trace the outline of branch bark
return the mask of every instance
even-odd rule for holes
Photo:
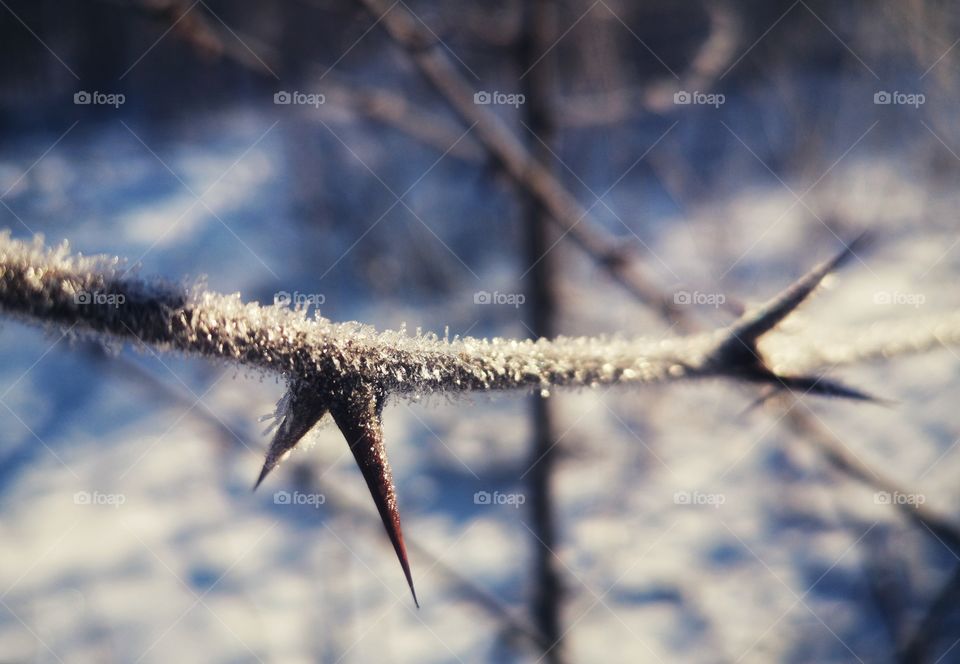
[[[222,295],[191,285],[138,278],[118,257],[71,254],[66,244],[50,249],[39,240],[24,242],[0,233],[0,309],[5,313],[82,333],[146,344],[163,351],[175,351],[234,362],[306,381],[331,391],[348,388],[357,380],[380,387],[389,394],[515,390],[643,384],[712,377],[722,377],[779,385],[802,373],[960,344],[960,312],[876,324],[868,328],[822,330],[815,336],[798,329],[788,336],[775,333],[774,326],[804,301],[841,257],[820,265],[768,303],[744,315],[730,327],[704,333],[669,338],[639,337],[561,337],[532,340],[458,338],[446,339],[430,334],[378,330],[357,322],[338,323],[280,306],[243,302],[238,294]],[[740,350],[755,347],[757,355]]]
[[[768,303],[728,327],[705,333],[661,339],[650,337],[561,337],[532,340],[458,338],[446,339],[430,334],[378,330],[356,322],[337,323],[280,306],[264,306],[186,285],[135,277],[117,257],[72,255],[65,244],[51,250],[41,243],[15,240],[0,234],[0,310],[9,314],[86,333],[242,364],[311,383],[329,392],[349,390],[355,381],[378,386],[389,394],[516,390],[644,384],[711,377],[725,377],[768,384],[788,384],[801,372],[924,351],[944,345],[960,345],[960,312],[852,330],[835,329],[827,339],[801,334],[764,336],[799,305],[838,261],[825,262]]]

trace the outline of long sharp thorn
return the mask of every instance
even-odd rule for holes
[[[808,298],[826,276],[850,259],[870,238],[865,232],[846,244],[843,250],[831,259],[820,264],[761,306],[745,313],[726,330],[711,359],[714,366],[722,373],[728,373],[750,381],[769,384],[772,390],[764,393],[759,400],[748,407],[746,412],[761,404],[778,391],[784,389],[799,393],[843,398],[887,404],[891,402],[820,376],[779,376],[767,367],[758,350],[758,339],[778,324]]]
[[[785,388],[797,393],[818,395],[828,397],[835,397],[870,402],[885,405],[893,405],[892,401],[846,385],[841,382],[819,376],[779,376],[775,379],[782,384]]]
[[[856,249],[862,249],[869,239],[868,233],[862,233],[850,242],[835,257],[816,266],[802,277],[757,309],[750,310],[731,326],[730,333],[747,344],[753,344],[762,335],[773,328],[795,309],[813,292],[826,276],[841,266],[856,254]]]
[[[336,424],[345,437],[368,487],[399,561],[415,603],[419,607],[403,537],[394,483],[384,443],[381,416],[384,399],[371,388],[360,386],[351,395],[330,405],[330,411]]]

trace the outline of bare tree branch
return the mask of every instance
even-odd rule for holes
[[[467,136],[465,140],[460,140],[462,131],[455,123],[423,108],[408,99],[385,88],[350,83],[329,74],[324,78],[323,87],[327,104],[338,106],[350,112],[361,114],[375,121],[399,131],[442,154],[469,162],[480,163],[486,159],[486,153]],[[317,115],[309,107],[301,115],[304,119],[316,121]]]
[[[676,77],[668,76],[640,87],[631,88],[565,98],[558,106],[558,125],[580,128],[604,124],[615,124],[644,113],[666,113],[675,108],[674,94],[678,92],[705,92],[711,89],[737,55],[741,30],[739,17],[727,2],[705,2],[702,7],[707,12],[710,26],[709,33],[691,59],[688,67]]]
[[[496,159],[506,173],[541,203],[552,219],[580,248],[600,262],[609,265],[612,277],[635,297],[659,311],[683,330],[689,329],[686,312],[670,298],[665,298],[648,278],[641,274],[636,263],[625,260],[622,242],[604,231],[588,211],[539,160],[535,158],[489,107],[473,103],[475,90],[462,76],[433,35],[402,3],[390,4],[381,0],[359,0],[379,21],[393,40],[407,51],[413,61],[456,113],[473,129],[472,133]]]

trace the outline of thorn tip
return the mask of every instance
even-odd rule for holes
[[[352,391],[330,404],[331,415],[347,442],[369,490],[400,564],[415,603],[419,607],[404,541],[394,483],[385,447],[381,419],[384,397],[374,386],[361,384],[354,387]]]

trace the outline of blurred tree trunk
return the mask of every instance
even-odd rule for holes
[[[542,394],[535,394],[530,399],[533,438],[529,484],[532,526],[539,541],[534,541],[532,613],[539,630],[553,647],[545,652],[545,660],[554,663],[562,662],[561,615],[563,594],[554,552],[557,541],[552,480],[556,456],[554,422],[551,400]],[[526,101],[524,107],[525,123],[533,134],[528,140],[532,155],[542,163],[550,163],[552,156],[546,146],[551,142],[554,126],[551,111],[554,88],[554,59],[548,52],[555,39],[555,8],[549,0],[524,0],[523,27],[518,49],[520,70],[526,73],[521,82]],[[529,324],[533,337],[554,337],[556,301],[552,247],[556,233],[542,205],[533,197],[525,194],[526,268],[530,270],[527,283]]]

